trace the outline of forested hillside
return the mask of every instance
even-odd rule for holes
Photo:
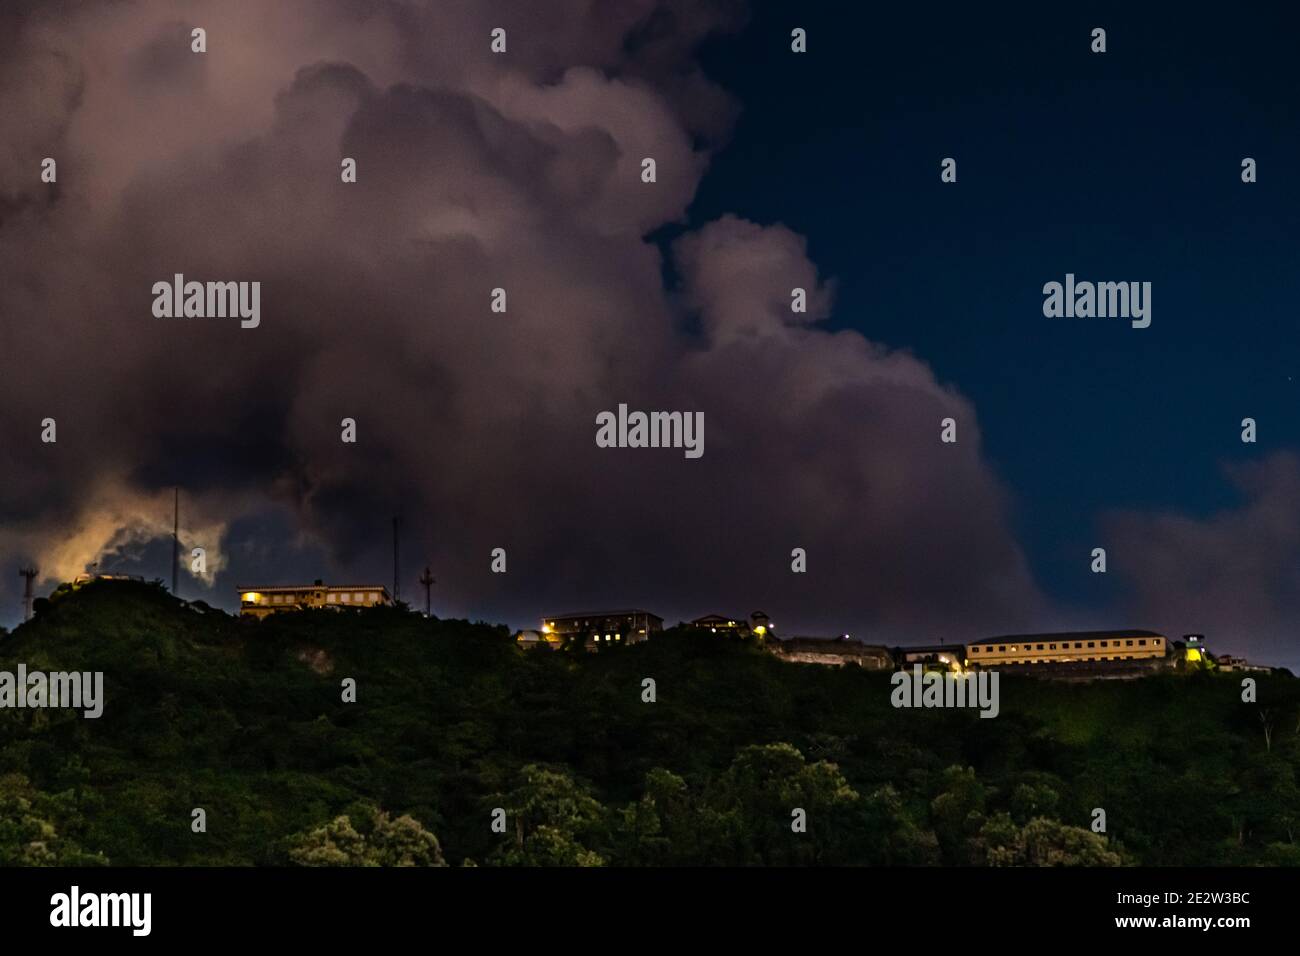
[[[185,605],[151,584],[99,582],[40,601],[36,619],[0,640],[0,671],[103,671],[106,701],[98,720],[71,710],[0,709],[0,864],[105,863],[121,865],[452,864],[505,865],[820,864],[1300,864],[1300,682],[1284,676],[1259,675],[1258,704],[1241,702],[1241,675],[1169,675],[1138,681],[1072,685],[1002,677],[1000,716],[981,720],[976,710],[894,710],[888,674],[785,663],[743,639],[674,629],[641,644],[595,655],[517,650],[504,627],[427,619],[398,609],[290,614],[250,623],[200,605]],[[1105,811],[1106,833],[1091,832],[1096,807]],[[791,830],[796,808],[806,813],[806,833]],[[655,702],[643,702],[643,679],[655,680]],[[356,680],[356,702],[343,701],[346,678]],[[206,814],[206,833],[191,828],[198,807]]]

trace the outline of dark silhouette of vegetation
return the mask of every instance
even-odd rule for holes
[[[394,608],[285,614],[256,623],[174,599],[154,584],[98,581],[38,602],[38,616],[0,641],[0,669],[103,671],[104,716],[92,721],[73,711],[0,709],[0,864],[443,866],[444,859],[484,865],[1175,865],[1300,863],[1300,682],[1282,675],[1257,675],[1259,705],[1241,702],[1240,674],[1172,674],[1137,681],[1064,684],[1002,676],[1000,716],[988,721],[973,711],[893,709],[888,674],[785,663],[739,636],[673,629],[639,645],[592,653],[517,649],[505,628],[423,617]],[[204,808],[207,832],[191,831],[192,809]],[[641,701],[645,677],[656,679],[657,702]],[[356,680],[356,703],[342,702],[343,679]],[[1107,833],[1091,832],[1095,808],[1105,810]],[[505,810],[505,833],[491,825],[496,808]],[[807,831],[791,829],[798,810]]]

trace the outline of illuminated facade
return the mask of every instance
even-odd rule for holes
[[[662,618],[642,609],[622,610],[544,616],[541,631],[544,640],[582,643],[589,651],[606,647],[637,643],[648,639],[649,634],[662,631]]]
[[[535,630],[521,630],[515,634],[516,645],[523,649],[545,648],[550,649],[557,649],[563,642],[562,638],[552,632],[545,633]]]
[[[259,618],[278,612],[304,610],[315,608],[361,608],[393,604],[392,600],[384,585],[325,585],[319,579],[312,585],[240,586],[240,615]]]
[[[909,670],[915,665],[919,664],[926,670],[960,672],[963,668],[963,663],[966,657],[966,645],[944,645],[916,646],[899,649],[900,667],[905,670]]]
[[[846,635],[838,638],[795,637],[781,640],[774,637],[766,643],[767,649],[783,660],[800,663],[808,663],[835,666],[856,666],[871,670],[891,670],[894,666],[894,658],[888,649],[882,646],[862,644]]]
[[[1040,664],[1163,659],[1169,647],[1168,639],[1158,633],[1144,630],[1122,630],[1047,634],[1011,635],[985,639],[966,645],[966,667],[979,667],[1018,664]]]
[[[1177,656],[1181,657],[1185,662],[1195,664],[1205,664],[1210,662],[1210,656],[1205,646],[1204,635],[1196,634],[1188,634],[1183,636],[1182,640],[1172,642],[1172,646]]]
[[[750,631],[750,625],[746,619],[730,617],[716,614],[709,614],[695,619],[690,622],[691,627],[699,629],[707,629],[714,632],[721,631],[730,631],[740,633],[746,633]]]

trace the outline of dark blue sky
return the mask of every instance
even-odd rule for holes
[[[0,245],[15,277],[0,285],[0,315],[43,315],[44,335],[19,337],[0,378],[0,509],[4,615],[17,615],[18,561],[43,564],[43,588],[100,555],[104,568],[153,575],[168,568],[172,486],[182,488],[182,542],[216,549],[215,578],[182,580],[182,593],[234,608],[237,583],[391,579],[390,516],[403,515],[403,594],[427,563],[438,577],[436,612],[531,625],[545,609],[641,605],[675,619],[764,608],[790,633],[845,633],[890,643],[1086,625],[1208,632],[1212,647],[1300,665],[1300,363],[1297,359],[1298,79],[1294,6],[1052,5],[1013,11],[996,6],[755,3],[740,31],[722,4],[406,4],[353,0],[287,19],[250,5],[200,58],[165,2],[104,6],[108,29],[75,4],[0,33],[0,57],[34,82],[0,91],[18,162],[0,182]],[[265,320],[255,332],[213,321],[175,323],[152,316],[146,291],[174,273],[264,282]],[[624,404],[708,412],[708,454],[703,459],[600,447],[593,416]],[[1044,318],[1042,287],[1070,273],[1085,281],[1151,283],[1151,327],[1135,330],[1125,318]],[[785,297],[796,283],[815,294],[810,316],[826,315],[799,237],[837,300],[821,327],[919,358],[959,400],[908,359],[795,325]],[[722,89],[738,107],[735,128],[692,156],[688,143],[723,126]],[[484,38],[508,14],[510,55],[493,54]],[[23,172],[59,154],[58,190]],[[939,418],[962,415],[961,445],[940,445]],[[487,311],[488,290],[510,287],[509,316]],[[357,156],[362,178],[342,184],[337,156]],[[58,445],[42,444],[34,424],[57,417]],[[1110,574],[1090,574],[1090,551],[1106,546]],[[359,443],[339,441],[344,415],[361,423]],[[659,158],[654,187],[641,180],[640,156]],[[509,548],[509,576],[492,571],[487,555]],[[1258,420],[1259,444],[1240,442],[1242,418]],[[791,28],[807,29],[809,52],[791,53]],[[957,159],[958,182],[940,182],[942,158]],[[790,566],[795,545],[812,556],[805,575]],[[1258,183],[1240,181],[1245,156],[1258,161]],[[1090,52],[1093,28],[1107,30],[1107,52]]]
[[[733,139],[713,163],[691,212],[692,225],[731,211],[763,223],[781,222],[809,237],[809,255],[839,286],[832,326],[852,328],[885,345],[912,350],[976,404],[987,453],[1014,494],[1018,532],[1045,587],[1064,602],[1106,602],[1111,579],[1088,574],[1084,556],[1099,540],[1098,515],[1111,508],[1141,508],[1204,515],[1237,501],[1219,466],[1300,445],[1296,238],[1300,209],[1295,10],[1137,10],[1096,4],[1032,11],[893,9],[768,4],[759,6],[744,35],[716,39],[706,51],[705,66],[743,105]],[[1081,279],[1152,281],[1152,325],[1141,330],[1120,319],[1045,319],[1041,288],[1069,272]],[[808,30],[809,53],[793,57],[788,33],[795,25]],[[1242,444],[1239,422],[1248,415],[1259,421],[1260,443]],[[1246,155],[1258,160],[1258,183],[1242,184],[1239,164]],[[939,160],[957,158],[958,183],[940,183]],[[1090,52],[1091,29],[1107,29],[1107,53]]]

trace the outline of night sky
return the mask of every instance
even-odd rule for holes
[[[1088,601],[1105,594],[1092,574],[1078,574],[1077,553],[1091,549],[1098,516],[1111,509],[1172,509],[1200,519],[1239,502],[1222,465],[1266,459],[1300,445],[1300,336],[1297,331],[1300,182],[1289,170],[1300,154],[1300,76],[1291,53],[1300,19],[1279,4],[1228,17],[1171,16],[1168,8],[1086,4],[1014,15],[886,10],[851,18],[829,7],[797,19],[818,37],[807,58],[790,61],[781,31],[791,16],[776,6],[761,7],[742,42],[712,43],[706,62],[712,74],[747,105],[735,136],[705,179],[691,213],[694,223],[734,210],[760,222],[782,222],[809,236],[809,256],[840,283],[831,327],[854,329],[887,346],[912,350],[974,401],[981,414],[988,453],[1016,493],[1020,535],[1055,592]],[[1041,285],[1070,271],[1082,278],[1152,280],[1156,314],[1149,330],[1109,320],[1044,321]],[[937,188],[937,156],[959,158],[959,189]],[[1245,155],[1274,170],[1246,189],[1237,174]],[[1240,442],[1240,420],[1250,415],[1269,433],[1253,446]],[[1108,29],[1108,52],[1094,56],[1085,41],[1094,25]]]
[[[42,566],[42,592],[86,566],[168,578],[171,486],[183,488],[183,544],[208,548],[212,574],[182,577],[181,593],[234,609],[236,583],[391,581],[390,516],[403,517],[403,596],[414,601],[420,568],[433,566],[435,612],[533,626],[542,612],[642,605],[669,619],[765,609],[784,633],[851,633],[868,641],[907,643],[1060,627],[1138,627],[1207,634],[1211,649],[1300,668],[1300,362],[1297,355],[1297,16],[1283,4],[1203,11],[1090,4],[1028,11],[856,10],[843,4],[332,2],[192,5],[16,3],[0,19],[0,531],[0,624],[19,618],[20,561]],[[260,280],[262,323],[153,317],[149,287],[179,271],[196,280]],[[705,413],[705,453],[595,447],[595,415],[618,406]],[[1151,327],[1135,330],[1125,318],[1044,318],[1042,286],[1066,277],[1152,283]],[[791,287],[809,289],[809,314],[790,314]],[[357,445],[338,441],[343,416],[358,420]],[[58,184],[39,181],[44,156],[58,158]],[[358,182],[339,182],[343,156],[358,159]],[[791,548],[807,548],[808,573],[790,572]],[[958,443],[941,444],[939,421],[957,419]],[[189,50],[194,25],[208,29],[208,53]],[[1092,548],[1107,548],[1108,573],[1090,573]],[[808,30],[808,53],[790,52],[791,28]],[[657,158],[658,182],[639,181],[643,156]],[[507,549],[507,574],[488,570],[493,547]],[[488,50],[494,26],[508,30],[506,54]],[[939,182],[942,158],[957,159],[958,182]],[[490,312],[492,288],[508,289],[508,312]],[[39,441],[44,417],[58,420],[57,444]],[[1107,29],[1107,53],[1090,53],[1092,28]],[[1241,182],[1242,157],[1258,161],[1258,182]],[[1258,442],[1240,441],[1244,417],[1258,421]]]

